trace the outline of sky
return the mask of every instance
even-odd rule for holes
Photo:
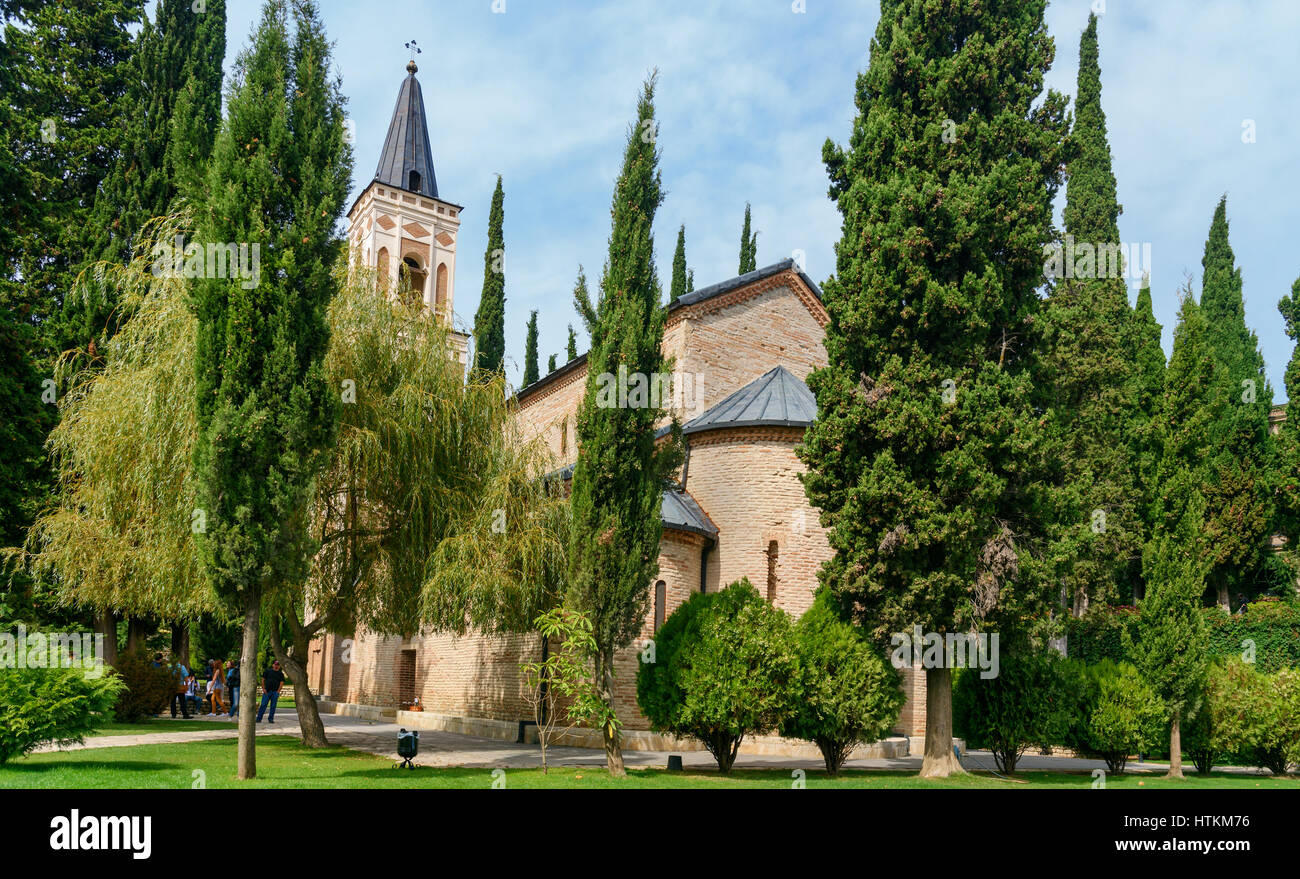
[[[655,220],[656,258],[666,290],[678,226],[685,223],[687,259],[699,288],[736,275],[744,205],[751,202],[760,267],[801,252],[807,274],[820,283],[832,273],[841,220],[829,198],[820,147],[828,137],[843,144],[851,130],[855,76],[865,68],[879,12],[879,0],[626,0],[605,4],[548,0],[387,0],[382,4],[319,0],[356,133],[354,179],[348,205],[371,181],[414,38],[440,197],[464,206],[454,291],[458,323],[470,329],[481,289],[488,208],[497,173],[504,179],[507,372],[516,384],[522,372],[525,326],[531,309],[539,312],[541,369],[552,352],[562,364],[569,323],[579,331],[579,351],[586,350],[585,332],[570,303],[580,263],[594,288],[607,253],[610,200],[640,85],[651,68],[660,71],[656,102],[665,200]],[[1046,85],[1074,96],[1079,38],[1092,8],[1098,9],[1103,101],[1121,204],[1120,231],[1125,244],[1150,245],[1153,304],[1169,352],[1181,285],[1189,275],[1198,296],[1204,243],[1216,202],[1227,193],[1231,243],[1243,275],[1246,321],[1257,332],[1276,402],[1286,398],[1283,376],[1292,348],[1275,305],[1300,275],[1300,162],[1296,155],[1300,137],[1300,3],[1290,0],[1054,0],[1046,17],[1058,51]],[[228,0],[227,73],[260,14],[261,0]]]

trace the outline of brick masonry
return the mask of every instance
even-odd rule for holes
[[[704,587],[711,592],[743,577],[794,617],[809,607],[817,585],[817,570],[832,553],[816,512],[808,503],[799,476],[805,469],[794,453],[803,431],[790,428],[742,428],[708,431],[689,436],[689,460],[682,473],[685,487],[718,529],[717,543],[694,533],[666,530],[660,549],[659,574],[649,590],[643,636],[615,662],[617,713],[631,732],[649,728],[636,703],[635,677],[640,647],[654,634],[656,585],[663,580],[666,616],[701,588],[700,562],[707,557]],[[514,722],[530,718],[519,663],[540,657],[540,638],[531,634],[494,635],[429,633],[407,638],[360,631],[350,637],[329,634],[316,640],[309,665],[309,680],[320,696],[338,702],[393,708],[417,695],[425,711],[442,715]],[[688,373],[695,379],[695,407],[679,413],[685,422],[780,364],[802,379],[827,361],[822,342],[827,313],[796,272],[787,271],[670,312],[662,346],[677,375]],[[518,418],[526,436],[542,438],[559,467],[575,461],[574,417],[586,387],[586,360],[569,364],[520,393]],[[925,676],[904,672],[905,705],[895,730],[912,738],[924,734]]]

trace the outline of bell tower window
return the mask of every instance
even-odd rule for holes
[[[408,189],[413,192],[420,192],[421,176],[418,171],[413,170],[409,172],[408,179]]]
[[[424,291],[428,273],[422,269],[415,258],[409,256],[404,258],[402,266],[402,281],[400,288],[402,300],[413,307],[422,306],[424,301]]]

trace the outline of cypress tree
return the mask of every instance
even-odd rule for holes
[[[1067,128],[1064,98],[1052,91],[1039,103],[1054,48],[1044,22],[1045,0],[997,0],[979,5],[937,6],[924,0],[884,2],[867,70],[857,78],[856,117],[848,150],[827,141],[822,152],[842,222],[835,275],[824,286],[828,365],[808,378],[820,411],[801,448],[808,498],[821,512],[834,553],[819,573],[840,607],[880,643],[918,623],[926,632],[950,632],[1011,622],[1032,597],[1021,590],[1021,536],[1029,529],[1024,483],[1039,419],[1033,409],[1026,339],[1037,304]],[[961,770],[952,752],[951,668],[927,668],[926,739],[922,776],[944,776]],[[943,138],[946,119],[955,121],[956,141]],[[971,77],[966,71],[997,69],[997,77]]]
[[[743,274],[756,270],[756,241],[757,233],[751,234],[751,207],[747,201],[745,209],[741,238],[740,251],[739,274]]]
[[[1271,562],[1267,541],[1274,516],[1272,474],[1275,465],[1273,440],[1268,430],[1273,391],[1266,378],[1256,336],[1245,324],[1241,274],[1230,246],[1225,195],[1216,206],[1204,251],[1201,307],[1208,329],[1208,342],[1216,364],[1216,392],[1220,399],[1217,410],[1218,420],[1207,436],[1215,451],[1205,487],[1213,565],[1209,573],[1209,585],[1219,605],[1228,610],[1233,589],[1252,594],[1259,592]]]
[[[679,228],[673,262],[669,301],[673,302],[689,291],[687,289],[687,270],[685,248],[684,223]]]
[[[646,377],[666,371],[661,342],[667,313],[653,260],[653,219],[663,198],[656,146],[653,98],[657,74],[650,75],[639,98],[636,122],[630,128],[620,175],[615,185],[608,255],[600,283],[601,297],[594,307],[585,393],[575,421],[579,454],[571,484],[572,529],[569,577],[573,605],[591,617],[595,642],[594,683],[605,713],[601,728],[610,773],[620,777],[624,772],[614,696],[615,652],[631,644],[644,625],[650,586],[658,572],[663,478],[675,464],[681,430],[674,422],[673,441],[659,449],[655,442],[655,424],[661,413],[653,400],[629,387],[627,402],[610,399],[610,379],[621,372]]]
[[[225,0],[205,0],[206,8],[196,22],[186,65],[172,112],[171,135],[167,143],[166,162],[177,195],[196,201],[203,197],[202,187],[206,179],[206,167],[221,125],[223,61],[226,49],[225,29],[226,23]]]
[[[1052,288],[1041,322],[1043,353],[1036,385],[1046,418],[1042,453],[1046,478],[1044,575],[1065,589],[1075,615],[1081,615],[1093,601],[1114,600],[1118,584],[1140,556],[1142,547],[1138,497],[1127,440],[1134,425],[1133,359],[1128,350],[1131,317],[1120,259],[1105,254],[1119,254],[1118,205],[1102,107],[1096,16],[1092,14],[1081,38],[1077,116],[1070,136],[1063,255],[1077,268]]]
[[[499,371],[503,370],[505,349],[504,330],[505,286],[504,277],[503,198],[502,177],[498,175],[489,213],[487,249],[485,255],[482,293],[474,324],[475,350],[475,368],[487,371]]]
[[[526,340],[525,363],[522,382],[524,388],[537,381],[539,377],[538,356],[538,310],[533,310],[530,314],[526,332]]]
[[[339,417],[337,393],[327,385],[323,364],[329,339],[326,309],[336,283],[330,274],[340,249],[333,230],[342,212],[352,170],[351,150],[344,140],[344,99],[330,71],[329,45],[313,3],[268,0],[249,47],[241,54],[226,119],[218,135],[208,173],[208,198],[197,221],[204,240],[257,244],[265,255],[260,275],[250,290],[241,279],[204,279],[193,284],[197,324],[195,378],[199,436],[195,455],[201,563],[217,595],[243,613],[242,679],[248,682],[241,694],[238,776],[245,779],[255,774],[253,711],[262,602],[296,591],[306,579],[314,549],[306,515],[314,481],[335,439]],[[310,730],[307,716],[300,716],[306,744],[324,743],[323,730]],[[292,660],[287,663],[289,678],[306,686],[304,671]]]
[[[1279,301],[1278,309],[1284,321],[1285,330],[1294,345],[1284,378],[1287,395],[1287,417],[1282,423],[1276,437],[1278,453],[1277,483],[1276,488],[1278,530],[1286,539],[1292,552],[1300,538],[1300,416],[1293,416],[1290,410],[1290,401],[1300,399],[1300,346],[1294,344],[1300,340],[1300,277],[1293,284],[1290,293]]]
[[[1207,568],[1205,519],[1206,503],[1200,489],[1205,473],[1204,437],[1213,428],[1216,365],[1211,355],[1205,316],[1186,288],[1167,372],[1159,418],[1160,457],[1152,515],[1153,535],[1143,551],[1143,570],[1147,588],[1139,607],[1137,638],[1128,645],[1145,677],[1165,703],[1169,718],[1171,764],[1167,777],[1182,778],[1181,722],[1195,713],[1207,666],[1205,623],[1200,610]]]
[[[596,310],[591,300],[585,275],[580,265],[574,291],[574,306],[589,334],[596,319]]]
[[[576,335],[572,324],[568,324],[568,336],[566,348],[566,363],[574,360],[578,355],[577,348]]]
[[[1154,522],[1148,514],[1159,493],[1156,471],[1160,456],[1159,415],[1165,381],[1166,359],[1161,346],[1161,327],[1154,317],[1149,278],[1144,277],[1130,321],[1128,349],[1133,354],[1132,387],[1130,394],[1132,419],[1129,440],[1134,465],[1133,470],[1138,499],[1138,524],[1141,529],[1141,542],[1144,547],[1152,539]],[[1128,578],[1134,598],[1140,598],[1142,591],[1141,562],[1139,557],[1136,566],[1131,565]]]
[[[557,366],[557,354],[551,354],[548,358],[548,375],[556,370]]]

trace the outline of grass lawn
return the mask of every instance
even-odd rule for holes
[[[0,788],[190,788],[196,769],[204,771],[207,788],[490,788],[494,780],[491,768],[420,768],[414,771],[392,769],[394,760],[340,747],[316,750],[303,748],[293,736],[258,737],[258,778],[238,783],[234,777],[236,743],[233,739],[159,745],[148,745],[37,754],[0,766]],[[738,770],[725,779],[713,771],[690,770],[674,774],[661,769],[629,769],[627,780],[612,780],[603,769],[563,767],[544,775],[539,770],[505,769],[506,788],[789,788],[793,781],[790,770]],[[1020,777],[1029,783],[1017,785],[982,772],[941,781],[923,781],[906,771],[849,771],[833,781],[820,771],[807,772],[807,788],[1060,788],[1091,789],[1090,773],[1026,772]],[[1214,773],[1206,780],[1192,773],[1183,783],[1137,774],[1107,777],[1107,788],[1223,787],[1300,789],[1300,779]]]
[[[234,721],[202,720],[192,715],[191,719],[149,718],[139,723],[131,723],[111,722],[93,732],[90,737],[128,735],[140,735],[167,732],[186,732],[200,730],[228,730],[237,728]]]

